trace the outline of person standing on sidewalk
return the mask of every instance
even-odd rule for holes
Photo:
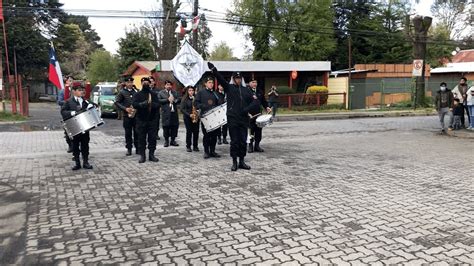
[[[61,112],[61,109],[65,102],[64,97],[64,91],[66,88],[64,89],[60,89],[58,92],[57,99],[57,103],[59,106]],[[67,153],[72,153],[73,151],[72,145],[72,141],[69,137],[65,129],[64,128],[64,133],[66,142],[68,146]]]
[[[154,92],[158,95],[159,93],[162,89],[158,86],[157,86],[155,78],[152,76],[149,77],[150,82],[150,86],[153,93]],[[157,140],[159,140],[161,139],[159,135],[160,121],[161,106],[159,106],[157,112],[157,117],[158,115],[157,122]]]
[[[273,118],[275,118],[278,106],[278,98],[279,96],[278,91],[275,85],[272,85],[272,86],[268,94],[268,100],[269,106],[272,110],[272,114]]]
[[[193,112],[194,102],[195,97],[194,94],[195,91],[193,86],[188,86],[185,90],[185,94],[182,98],[180,108],[183,115],[183,119],[186,129],[186,148],[187,152],[193,152],[191,151],[199,152],[198,144],[199,136],[199,115]],[[193,146],[193,149],[190,147]]]
[[[172,90],[173,85],[171,81],[167,80],[165,82],[165,88],[158,93],[158,97],[161,105],[161,113],[162,121],[163,135],[165,139],[164,147],[175,146],[179,146],[175,139],[176,139],[178,132],[179,123],[178,110],[178,105],[181,99],[176,91]],[[169,141],[171,137],[171,142]]]
[[[156,144],[157,110],[159,106],[159,103],[157,95],[151,91],[148,77],[141,78],[142,88],[134,97],[132,104],[136,111],[136,123],[138,135],[138,148],[140,156],[139,163],[144,163],[146,160],[145,152],[148,142],[149,157],[149,161],[154,162],[160,161],[155,156]]]
[[[466,104],[466,105],[468,109],[468,115],[470,118],[469,120],[470,124],[468,128],[470,130],[474,130],[474,86],[473,86],[467,91]]]
[[[94,108],[94,104],[88,101],[83,98],[85,94],[85,89],[80,85],[74,85],[72,89],[73,96],[68,99],[63,105],[61,110],[61,114],[64,120],[74,117],[74,116],[91,108]],[[84,132],[86,133],[81,133],[73,137],[72,142],[73,152],[75,164],[72,168],[72,170],[79,170],[81,166],[79,155],[82,154],[83,162],[82,167],[86,169],[90,169],[94,168],[90,165],[88,160],[89,156],[89,146],[90,136],[89,131]]]
[[[127,151],[126,156],[132,155],[132,147],[135,146],[136,152],[138,155],[138,139],[136,125],[135,111],[132,106],[133,99],[137,92],[133,87],[133,80],[135,80],[131,77],[126,79],[126,85],[117,95],[115,99],[115,105],[120,113],[122,113],[123,123],[123,127],[125,131],[125,137],[126,147]]]
[[[228,131],[227,124],[225,124],[218,129],[218,136],[217,134],[218,140],[218,145],[221,145],[222,143],[227,144],[229,144],[227,140]],[[221,105],[225,103],[226,101],[226,96],[224,90],[224,88],[219,83],[218,88],[218,93],[217,93],[219,97],[218,105]]]
[[[467,105],[467,93],[468,89],[467,78],[463,77],[462,77],[459,82],[459,83],[452,91],[454,98],[458,98],[463,106],[464,110],[468,117],[468,121],[470,122],[470,114]],[[461,118],[462,127],[465,128],[465,119],[464,114]]]
[[[440,83],[440,90],[436,91],[435,102],[436,109],[438,112],[441,128],[441,132],[444,133],[446,132],[445,124],[444,119],[445,121],[445,116],[448,115],[450,119],[449,122],[449,129],[452,129],[453,119],[452,109],[453,105],[453,95],[451,91],[447,89],[447,85],[445,82],[441,82],[443,83]]]
[[[263,129],[257,125],[256,120],[258,116],[261,112],[261,106],[268,114],[271,110],[265,98],[264,92],[257,89],[257,82],[256,78],[249,78],[249,89],[252,95],[254,96],[256,104],[253,105],[252,109],[249,110],[249,114],[253,117],[250,120],[250,132],[251,136],[250,141],[247,152],[249,153],[258,152],[264,152],[264,150],[260,147],[260,143],[262,139],[262,133]]]

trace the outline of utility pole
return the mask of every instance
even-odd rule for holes
[[[193,30],[193,37],[192,46],[196,51],[198,48],[198,33],[197,29],[195,30]],[[194,23],[194,19],[197,15],[198,17],[199,1],[200,0],[194,0],[193,12],[193,16],[192,20]]]
[[[413,18],[414,30],[414,39],[413,43],[414,51],[414,59],[421,59],[423,60],[421,77],[416,77],[415,98],[415,110],[416,107],[424,104],[425,98],[425,75],[426,55],[426,51],[428,35],[428,31],[430,27],[432,22],[432,18],[427,16],[417,16]]]
[[[348,105],[348,109],[351,109],[350,102],[351,104],[351,76],[352,58],[352,42],[351,37],[349,34],[348,41],[348,92],[347,96],[348,95],[347,99],[349,104]]]

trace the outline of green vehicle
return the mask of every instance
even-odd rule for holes
[[[106,82],[104,83],[98,83],[92,90],[92,101],[98,105],[101,115],[108,114],[113,114],[113,115],[117,114],[117,110],[116,110],[114,105],[116,93],[117,83],[113,82],[108,83]]]

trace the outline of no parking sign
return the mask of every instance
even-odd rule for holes
[[[419,59],[415,59],[413,62],[413,68],[412,75],[416,77],[417,76],[422,76],[423,60]]]

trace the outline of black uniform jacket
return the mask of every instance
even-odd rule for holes
[[[169,93],[165,88],[158,93],[158,97],[161,107],[162,122],[162,126],[178,126],[179,124],[178,111],[178,104],[179,104],[181,100],[176,91],[170,90],[170,91],[174,97],[174,100],[172,104],[173,104],[174,112],[171,112],[171,110],[170,103],[168,99],[170,95],[169,94]]]
[[[150,88],[142,88],[142,90],[136,93],[132,104],[133,108],[137,109],[136,118],[140,121],[156,121],[158,118],[157,111],[159,107],[159,101],[157,95],[150,90]],[[151,94],[151,103],[147,103],[149,98]]]

